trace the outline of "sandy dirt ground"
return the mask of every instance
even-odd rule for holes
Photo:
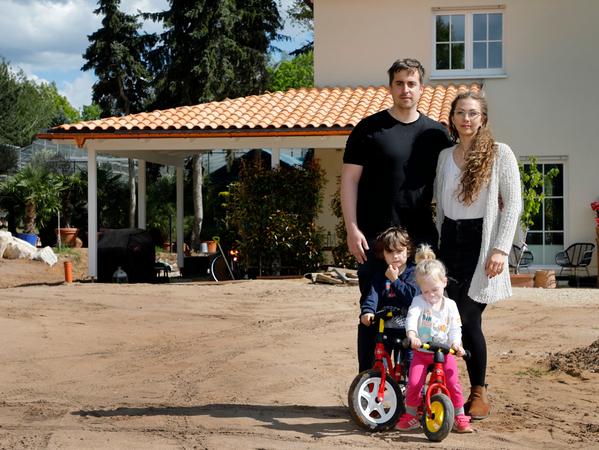
[[[599,289],[517,289],[513,298],[488,308],[484,317],[489,349],[489,393],[494,407],[490,419],[474,423],[475,435],[451,434],[442,444],[430,444],[421,432],[365,433],[352,422],[347,409],[347,390],[356,373],[355,336],[358,308],[356,287],[311,284],[308,280],[255,280],[221,284],[196,282],[149,285],[116,285],[79,282],[64,285],[62,263],[52,269],[36,261],[0,261],[0,387],[0,449],[345,449],[374,448],[599,448]],[[459,362],[464,380],[465,365]]]

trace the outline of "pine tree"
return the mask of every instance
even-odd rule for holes
[[[87,62],[82,66],[83,71],[93,70],[98,79],[93,86],[93,100],[101,107],[101,117],[124,115],[143,111],[149,95],[149,74],[143,58],[147,49],[152,43],[152,37],[140,35],[139,30],[141,25],[136,17],[126,14],[119,10],[120,0],[98,0],[98,7],[93,13],[103,15],[102,27],[88,37],[90,44],[83,56]]]
[[[156,91],[155,107],[162,108],[194,104],[259,93],[265,89],[268,81],[267,64],[267,54],[271,40],[277,36],[276,32],[281,24],[276,2],[272,0],[169,0],[170,9],[161,13],[150,15],[154,20],[162,20],[165,30],[160,37],[160,44],[151,54],[152,69],[156,76],[154,84]]]
[[[126,14],[119,10],[120,0],[98,0],[98,7],[94,12],[99,15],[103,15],[102,27],[88,37],[90,44],[83,56],[87,62],[82,66],[83,71],[93,70],[98,80],[93,86],[93,101],[99,105],[102,117],[125,115],[142,111],[147,102],[149,94],[149,74],[143,57],[152,44],[153,37],[139,35],[140,24],[135,16]],[[130,194],[129,223],[132,228],[135,224],[136,199],[135,194],[135,169],[133,160],[129,158],[129,190]]]
[[[154,108],[162,108],[190,105],[259,93],[264,91],[268,85],[267,54],[271,40],[277,36],[277,30],[281,24],[276,2],[272,0],[169,0],[170,10],[145,16],[162,22],[165,30],[160,36],[159,46],[149,54],[152,72],[156,74],[154,82],[155,96]],[[198,247],[203,217],[201,197],[201,154],[195,156],[192,162],[194,185],[194,223],[192,233],[192,247]]]

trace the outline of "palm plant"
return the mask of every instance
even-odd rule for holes
[[[26,166],[25,168],[12,177],[7,182],[6,192],[14,198],[23,209],[21,213],[23,220],[23,233],[35,234],[36,230],[52,217],[59,209],[61,205],[61,193],[63,189],[61,177],[38,166]]]

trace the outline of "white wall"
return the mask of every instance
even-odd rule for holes
[[[432,7],[504,5],[504,64],[507,76],[499,79],[482,79],[490,104],[490,120],[498,140],[508,143],[518,155],[567,156],[566,171],[566,201],[565,244],[580,241],[595,242],[594,216],[589,204],[599,198],[599,83],[598,79],[599,69],[599,0],[505,0],[500,2],[475,0],[378,0],[371,2],[359,0],[316,0],[315,8],[315,81],[318,86],[351,86],[388,84],[386,70],[396,58],[417,57],[430,74],[432,54]],[[453,80],[430,80],[431,84],[447,84]]]

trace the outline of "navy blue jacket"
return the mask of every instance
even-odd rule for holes
[[[371,288],[369,293],[364,299],[361,306],[361,314],[370,313],[374,313],[386,306],[392,306],[404,308],[406,313],[414,297],[420,294],[420,289],[417,287],[415,279],[415,263],[409,262],[404,271],[395,282],[391,283],[387,278],[383,272],[378,272],[373,276]]]

